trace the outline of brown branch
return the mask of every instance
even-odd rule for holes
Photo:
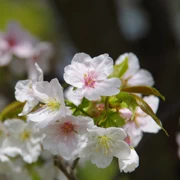
[[[66,168],[62,163],[60,159],[61,158],[55,158],[54,161],[54,165],[58,167],[64,174],[69,180],[76,180],[76,179],[73,174],[73,171],[71,171],[71,173],[68,172]]]
[[[80,158],[77,158],[73,163],[70,170],[70,174],[72,174],[72,176],[77,165]]]

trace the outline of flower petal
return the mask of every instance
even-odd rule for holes
[[[146,70],[142,69],[140,69],[137,73],[132,76],[133,77],[128,80],[128,85],[131,86],[136,86],[141,85],[148,86],[152,86],[154,85],[154,81],[152,76],[150,72]]]

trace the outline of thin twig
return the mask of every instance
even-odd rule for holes
[[[78,163],[79,159],[78,157],[73,163],[71,167],[70,174],[74,175],[73,174],[75,169]]]
[[[55,167],[56,165],[65,175],[69,180],[76,180],[73,174],[74,173],[69,173],[65,167],[64,167],[59,158],[57,159],[56,157],[54,160]]]

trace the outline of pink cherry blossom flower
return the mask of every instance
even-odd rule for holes
[[[132,112],[127,108],[123,108],[119,110],[120,114],[120,116],[126,120],[126,121],[130,120],[132,116]]]
[[[14,55],[20,58],[27,58],[32,54],[33,46],[35,42],[35,39],[27,32],[23,29],[19,23],[15,22],[10,22],[8,25],[6,33],[1,33],[0,38],[0,57],[3,57],[1,58],[0,59],[0,65],[6,65],[11,61],[12,57],[12,55]]]
[[[81,93],[83,97],[85,97],[89,100],[98,100],[103,96],[109,96],[118,94],[120,91],[120,87],[121,83],[119,79],[117,78],[108,78],[108,77],[113,71],[113,61],[109,56],[108,54],[105,54],[92,58],[88,55],[84,53],[78,53],[73,57],[71,65],[68,65],[65,69],[64,78],[67,83],[77,88],[74,92],[79,94]]]
[[[78,150],[78,144],[81,138],[81,135],[87,133],[87,128],[91,128],[94,126],[94,122],[91,118],[82,116],[77,116],[67,115],[65,116],[60,118],[59,120],[49,124],[46,127],[42,129],[42,131],[45,135],[45,137],[43,141],[43,147],[48,150],[53,154],[62,156],[64,159],[69,160],[74,159],[75,156],[77,156]]]

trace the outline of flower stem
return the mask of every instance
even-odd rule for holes
[[[108,114],[109,108],[109,97],[106,97],[105,102],[105,114],[103,118],[98,122],[98,126],[99,125],[104,122],[105,122],[106,119]]]
[[[72,169],[70,173],[68,172],[66,168],[62,163],[60,159],[61,158],[55,158],[54,161],[54,165],[58,167],[64,174],[69,180],[76,180],[76,177],[75,179]],[[76,161],[75,159],[74,163]]]
[[[81,111],[84,115],[91,117],[88,113],[78,106],[77,106],[71,102],[67,101],[64,102],[66,102],[66,106],[68,106],[72,108],[75,108],[74,114],[77,110]]]
[[[80,158],[77,158],[73,163],[71,167],[71,172],[69,173],[73,174],[74,172],[74,170],[76,167]]]

